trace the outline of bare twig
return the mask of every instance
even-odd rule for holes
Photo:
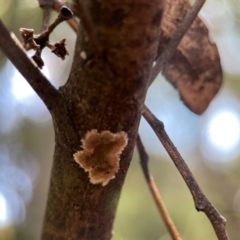
[[[32,58],[41,70],[44,65],[44,62],[41,57],[42,49],[44,48],[42,48],[35,42],[33,32],[34,34],[34,30],[30,29],[26,29],[22,28],[21,30],[20,28],[20,32],[23,38],[24,38],[24,36],[22,32],[25,31],[25,35],[29,35],[26,33],[30,31],[31,35],[31,41],[26,41],[26,39],[24,39],[24,46],[26,50],[33,49],[37,51],[36,52],[32,57]],[[51,10],[53,2],[52,0],[39,0],[39,5],[42,9],[43,11],[43,16],[42,25],[40,33],[42,33],[46,31],[49,25],[50,16],[51,14]],[[34,49],[34,45],[36,45],[35,48],[36,49]]]
[[[58,12],[60,12],[61,8],[61,7],[66,6],[75,14],[75,8],[73,8],[73,6],[68,3],[67,3],[64,1],[59,0],[55,0],[53,5],[53,9]],[[76,32],[77,32],[78,28],[78,22],[73,18],[71,19],[70,19],[67,21],[71,28]]]
[[[79,0],[75,0],[76,4],[77,5],[72,6],[71,10],[79,17],[82,23],[84,28],[88,35],[89,39],[93,46],[98,56],[101,57],[102,55],[102,50],[103,52],[102,46],[99,41],[97,33],[94,27],[93,23],[91,19],[82,5]],[[61,6],[66,6],[70,7],[69,4],[65,3],[65,1],[57,0],[56,0],[54,6],[53,6],[56,11],[60,11]],[[78,23],[74,21],[68,21],[69,25],[72,27],[75,32],[77,32],[78,28]]]
[[[174,145],[170,139],[165,131],[163,123],[156,118],[146,106],[144,106],[143,113],[144,118],[145,118],[154,131],[166,150],[185,181],[191,193],[194,200],[196,211],[202,211],[206,214],[210,221],[214,229],[219,240],[229,240],[225,227],[226,221],[218,212],[203,193],[188,167]]]
[[[29,58],[26,52],[23,48],[21,44],[17,39],[18,38],[13,39],[0,19],[0,47],[5,54],[13,64],[25,78],[31,86],[43,101],[50,111],[55,107],[59,100],[60,96],[59,92],[55,89],[47,79],[41,72],[31,58]]]
[[[193,22],[201,8],[205,2],[207,0],[196,0],[194,4],[190,10],[185,17],[180,26],[177,30],[175,34],[168,45],[166,47],[159,57],[157,58],[156,63],[153,68],[152,71],[151,75],[150,84],[153,82],[158,75],[160,71],[162,71],[164,67],[169,60],[172,56],[183,37]]]
[[[173,240],[181,240],[181,238],[166,208],[153,178],[149,173],[148,164],[148,156],[142,143],[140,136],[139,135],[137,136],[136,145],[139,153],[140,159],[140,163],[146,180],[155,202],[157,206],[159,212]]]
[[[43,11],[43,19],[42,24],[41,33],[45,31],[47,28],[49,24],[50,17],[51,11],[51,9],[54,3],[54,0],[38,0],[40,8],[41,7]]]
[[[44,64],[43,60],[41,58],[41,53],[43,49],[45,46],[49,47],[52,51],[56,55],[64,60],[66,55],[68,55],[68,52],[65,47],[65,42],[66,38],[58,42],[53,45],[49,42],[49,36],[53,31],[56,27],[58,25],[62,22],[72,18],[73,14],[70,9],[66,7],[62,7],[56,20],[46,28],[47,29],[40,34],[35,36],[34,31],[35,30],[31,29],[21,28],[20,31],[24,41],[24,48],[27,50],[33,49],[37,51],[36,52],[33,57],[32,57],[37,64],[39,68],[42,68]]]
[[[43,8],[43,20],[42,24],[41,33],[45,31],[47,28],[49,24],[50,17],[51,11],[51,7],[47,7],[49,6]]]

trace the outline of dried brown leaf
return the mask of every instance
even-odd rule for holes
[[[173,84],[173,86],[177,88],[184,103],[190,110],[197,114],[201,114],[205,111],[209,104],[220,88],[222,81],[222,71],[218,51],[216,45],[210,42],[208,30],[204,23],[197,17],[183,38],[177,49],[163,70],[163,74],[169,82]],[[161,27],[161,42],[159,48],[159,53],[161,53],[176,31],[191,6],[188,0],[179,0],[173,3],[173,0],[167,0]]]

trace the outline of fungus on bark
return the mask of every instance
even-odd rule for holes
[[[101,183],[103,187],[108,184],[110,180],[114,178],[119,168],[120,155],[126,146],[128,142],[128,138],[126,133],[122,131],[114,134],[107,130],[98,133],[97,130],[92,130],[87,132],[84,139],[82,139],[82,146],[83,150],[75,153],[74,156],[75,161],[87,172],[89,173],[90,182],[93,184]]]

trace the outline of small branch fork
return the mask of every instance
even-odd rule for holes
[[[60,94],[58,92],[51,84],[38,68],[34,61],[29,57],[26,52],[22,47],[21,43],[17,39],[16,37],[11,36],[9,32],[4,25],[0,19],[0,47],[5,54],[8,58],[19,71],[26,79],[31,86],[36,92],[43,101],[50,111],[51,111],[60,98]]]
[[[0,19],[0,47],[5,54],[8,58],[24,77],[30,85],[35,91],[45,104],[50,111],[51,112],[55,106],[56,107],[61,96],[59,93],[38,68],[39,67],[41,68],[44,64],[41,58],[41,53],[42,49],[46,46],[50,47],[55,54],[63,59],[67,52],[65,48],[65,39],[52,45],[48,41],[49,35],[59,23],[68,19],[72,18],[72,12],[68,9],[66,7],[62,8],[58,17],[55,22],[48,27],[48,24],[50,16],[50,7],[52,7],[52,4],[50,0],[40,0],[40,5],[43,9],[43,20],[41,34],[39,35],[34,35],[34,30],[22,28],[20,31],[23,37],[24,41],[24,48],[17,38],[7,30],[2,21]],[[25,51],[30,49],[36,50],[35,54],[31,59]]]
[[[65,39],[58,42],[53,45],[49,43],[49,36],[56,26],[63,21],[71,20],[73,16],[72,11],[65,6],[65,1],[57,0],[39,0],[39,4],[43,11],[43,19],[41,31],[40,35],[34,35],[34,30],[22,28],[20,32],[23,38],[24,42],[23,46],[13,34],[11,35],[0,19],[0,47],[5,54],[24,77],[43,101],[51,112],[55,105],[61,97],[59,93],[37,67],[42,68],[44,63],[41,57],[42,49],[46,46],[50,48],[52,52],[63,59],[68,52],[65,48]],[[84,18],[85,20],[84,26],[96,49],[97,54],[101,54],[101,46],[96,43],[97,37],[92,40],[92,37],[96,36],[92,23],[89,18]],[[52,7],[60,11],[56,21],[49,26],[50,12]],[[77,6],[76,12],[78,12],[80,17],[83,15],[87,16],[84,10],[79,3]],[[31,59],[25,50],[29,50],[33,48],[36,52]],[[74,30],[77,31],[78,27],[77,23],[74,21]],[[79,7],[81,11],[79,12]]]
[[[152,128],[166,150],[185,181],[191,193],[194,200],[196,210],[201,211],[205,213],[209,219],[214,229],[219,240],[229,240],[225,227],[226,221],[218,212],[203,193],[188,167],[174,145],[165,131],[163,123],[156,118],[146,106],[144,106],[142,115],[147,121]]]
[[[148,184],[149,188],[157,206],[159,212],[171,236],[173,240],[181,240],[181,238],[169,214],[166,208],[152,176],[150,175],[148,167],[148,156],[142,143],[140,136],[139,135],[137,136],[136,145],[139,153],[140,159],[140,163],[146,180]]]
[[[41,68],[45,65],[41,57],[41,53],[43,49],[46,46],[50,48],[54,54],[61,58],[63,60],[64,60],[66,55],[68,55],[68,53],[65,47],[65,43],[66,39],[60,40],[62,41],[56,42],[53,46],[49,41],[49,36],[55,28],[58,25],[62,22],[71,19],[73,16],[71,10],[66,7],[62,7],[59,14],[57,18],[52,24],[47,27],[49,19],[50,9],[50,8],[47,4],[47,6],[43,8],[43,21],[42,28],[43,32],[39,35],[35,35],[33,29],[20,28],[20,32],[24,41],[23,47],[27,50],[34,49],[36,52],[32,58],[37,64],[39,68]]]

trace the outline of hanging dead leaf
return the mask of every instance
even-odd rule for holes
[[[208,30],[204,23],[198,18],[196,18],[179,45],[177,49],[163,70],[163,74],[169,82],[170,82],[177,88],[184,103],[191,111],[197,114],[201,114],[205,111],[209,104],[220,88],[222,81],[222,71],[218,51],[216,45],[212,43],[209,38]],[[173,4],[171,0],[166,0],[166,4],[161,27],[161,42],[159,48],[159,53],[161,53],[176,31],[191,6],[188,0],[179,0]]]

